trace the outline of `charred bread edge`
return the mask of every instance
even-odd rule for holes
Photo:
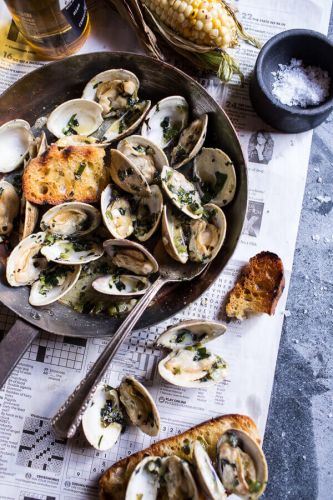
[[[124,492],[130,476],[136,465],[146,456],[152,455],[161,456],[167,456],[172,454],[184,456],[181,452],[182,441],[187,438],[197,439],[204,433],[211,433],[212,438],[207,451],[212,455],[211,447],[215,448],[217,441],[222,433],[231,428],[240,429],[247,433],[260,445],[261,442],[255,422],[249,416],[234,414],[228,414],[204,422],[187,430],[184,433],[161,440],[155,443],[149,447],[117,462],[108,469],[101,477],[99,483],[99,496],[100,500],[106,500],[116,498],[120,500],[123,498],[119,493]]]

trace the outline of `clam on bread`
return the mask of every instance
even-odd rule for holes
[[[116,463],[104,473],[100,480],[99,499],[104,500],[141,500],[159,498],[175,500],[190,499],[201,499],[209,497],[222,500],[232,493],[252,499],[259,498],[264,492],[268,477],[266,460],[260,446],[260,440],[255,423],[247,416],[233,414],[222,416],[205,422],[179,435],[162,440],[143,450],[121,460]]]
[[[226,306],[226,313],[229,318],[234,318],[242,320],[252,313],[265,313],[270,315],[274,314],[278,301],[282,294],[285,285],[284,270],[282,260],[275,254],[271,252],[265,251],[256,255],[250,259],[248,264],[242,270],[240,276],[234,287],[229,294]]]

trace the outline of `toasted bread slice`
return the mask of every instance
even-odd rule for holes
[[[188,452],[189,446],[198,439],[204,442],[208,453],[213,461],[216,455],[216,446],[221,434],[231,428],[242,430],[247,433],[260,444],[260,440],[256,426],[252,419],[242,415],[232,414],[223,416],[207,421],[180,434],[160,441],[143,450],[121,460],[116,463],[104,473],[99,482],[99,496],[101,500],[123,500],[125,496],[127,484],[132,473],[137,464],[145,457],[150,455],[162,457],[166,456],[175,455],[192,463],[192,459]]]
[[[274,314],[279,299],[283,291],[285,283],[283,263],[277,255],[270,252],[266,251],[258,254],[251,258],[249,262],[244,268],[236,284],[229,294],[228,300],[226,306],[226,313],[228,317],[242,320],[250,313],[266,313],[270,315]]]
[[[108,170],[104,163],[105,149],[92,146],[69,146],[65,148],[60,148],[55,145],[51,145],[43,154],[31,160],[24,171],[23,178],[23,189],[26,199],[31,202],[37,204],[49,204],[54,205],[68,201],[74,200],[83,202],[92,203],[99,201],[102,190],[106,187],[109,177]]]

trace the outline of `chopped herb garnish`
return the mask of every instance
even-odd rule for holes
[[[101,422],[104,427],[106,427],[112,423],[117,423],[121,424],[124,429],[125,425],[125,421],[123,413],[119,407],[115,405],[113,401],[111,399],[107,399],[104,406],[101,410],[100,412]]]
[[[247,481],[249,485],[249,492],[252,493],[258,493],[260,490],[262,486],[261,482],[257,481],[247,480]]]
[[[53,266],[41,272],[39,279],[41,286],[38,292],[42,295],[46,295],[48,291],[55,287],[60,285],[62,278],[66,277],[68,273],[72,273],[74,271],[74,267],[70,266]]]
[[[173,125],[173,127],[170,123],[170,117],[166,116],[161,122],[160,125],[163,131],[163,138],[165,142],[165,143],[169,143],[171,141],[179,134],[180,130],[180,126],[178,125]]]
[[[78,127],[79,126],[79,122],[77,118],[77,113],[74,113],[71,117],[67,123],[67,125],[62,129],[62,133],[67,136],[70,135],[77,135],[77,132],[74,127]]]
[[[0,187],[0,197],[1,197],[4,191],[4,188],[2,187]]]
[[[75,179],[78,180],[80,179],[87,165],[85,161],[84,161],[80,163],[78,168],[76,172],[74,174]]]
[[[199,361],[203,359],[209,358],[211,354],[209,353],[205,347],[198,347],[196,353],[193,358],[193,361]]]

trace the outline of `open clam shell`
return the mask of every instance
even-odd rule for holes
[[[175,206],[190,218],[197,219],[201,218],[203,211],[200,196],[193,183],[190,181],[181,173],[168,166],[164,166],[161,176],[161,181],[163,190]]]
[[[19,167],[27,156],[34,141],[34,137],[31,131],[29,123],[21,119],[16,119],[5,123],[0,128],[0,148],[1,154],[0,173],[8,173]]]
[[[160,189],[157,185],[150,185],[151,194],[146,197],[133,197],[136,204],[136,209],[134,229],[134,235],[138,240],[143,242],[148,240],[155,232],[158,228],[161,219],[163,208],[163,196]]]
[[[218,472],[223,485],[228,494],[235,494],[242,498],[257,499],[262,495],[266,487],[268,478],[268,471],[266,459],[260,446],[245,432],[238,429],[228,429],[221,437],[217,444],[217,460]]]
[[[162,471],[163,463],[164,459],[156,456],[148,456],[139,462],[131,474],[126,491],[125,500],[132,500],[136,499],[149,500],[156,500],[160,484],[160,478]]]
[[[110,172],[113,182],[122,189],[127,192],[133,194],[137,194],[139,193],[143,196],[148,196],[151,192],[148,182],[137,166],[122,153],[115,149],[111,149],[111,159]]]
[[[140,428],[141,431],[150,436],[155,436],[159,433],[160,427],[160,418],[158,410],[154,401],[147,389],[137,380],[131,376],[125,376],[120,384],[119,389],[120,399],[132,424]]]
[[[208,122],[208,115],[204,114],[192,122],[187,128],[183,130],[179,138],[178,144],[173,149],[171,153],[171,166],[176,169],[177,169],[186,164],[199,153],[204,143],[206,137]]]
[[[30,235],[21,241],[13,250],[7,260],[6,273],[6,277],[9,284],[15,287],[29,285],[35,282],[38,278],[41,271],[47,267],[47,261],[44,256],[40,254],[46,235],[44,232],[41,232]]]
[[[87,263],[98,259],[103,255],[104,251],[101,245],[94,240],[84,239],[73,239],[59,238],[50,234],[41,249],[41,253],[45,256],[48,261],[66,265],[78,265]]]
[[[187,246],[186,239],[183,227],[183,223],[181,219],[176,215],[170,206],[165,205],[163,210],[162,223],[162,241],[165,248],[167,252],[171,257],[180,262],[184,264],[187,262],[189,256]]]
[[[111,258],[112,263],[119,268],[124,269],[141,276],[147,276],[157,272],[159,268],[157,261],[149,251],[142,245],[132,241],[112,239],[105,241],[103,245],[106,252]]]
[[[163,459],[164,473],[164,479],[168,498],[178,500],[199,500],[199,493],[188,463],[175,455],[171,455]]]
[[[185,321],[182,321],[176,325],[169,328],[162,334],[159,337],[156,345],[165,347],[172,350],[178,349],[199,344],[205,344],[223,335],[226,331],[226,326],[219,322],[211,320],[189,320]]]
[[[226,362],[219,356],[209,351],[207,348],[198,344],[196,345],[173,351],[165,358],[160,361],[158,367],[159,373],[163,379],[174,385],[193,388],[201,388],[221,382],[225,378],[227,366]]]
[[[164,149],[170,145],[179,135],[183,129],[187,126],[188,122],[189,107],[185,98],[181,96],[171,96],[165,98],[160,101],[151,109],[143,123],[141,130],[141,135],[149,139],[162,149]]]
[[[146,277],[126,274],[111,274],[100,277],[93,281],[92,286],[95,290],[103,294],[118,297],[136,297],[144,294],[151,284]]]
[[[225,239],[227,223],[226,222],[226,218],[221,208],[211,203],[210,203],[203,206],[204,211],[202,219],[196,220],[192,220],[190,224],[190,235],[188,247],[190,260],[196,262],[208,262],[214,259],[221,248]]]
[[[32,284],[29,299],[29,303],[34,306],[44,306],[52,303],[58,300],[71,290],[78,280],[81,270],[81,266],[61,266],[56,264],[47,267],[45,270],[40,273],[37,281]]]
[[[120,406],[119,397],[117,391],[111,387],[104,384],[99,384],[92,399],[89,406],[82,417],[82,427],[86,438],[91,445],[95,448],[102,451],[108,450],[114,446],[121,435],[122,429],[125,424],[125,419]]]
[[[18,214],[20,205],[20,201],[15,189],[12,184],[4,180],[0,180],[0,236],[6,236],[10,235],[13,229],[13,223],[15,218]]]
[[[91,205],[80,202],[68,202],[53,207],[46,212],[42,217],[40,225],[42,230],[63,237],[81,237],[90,233],[98,227],[101,221],[101,216],[99,211]]]
[[[197,188],[202,198],[204,203],[210,202],[221,207],[226,205],[231,202],[234,197],[236,189],[236,175],[234,166],[228,155],[219,149],[209,148],[203,148],[200,154],[194,159],[194,175],[197,180]]]
[[[72,99],[61,104],[52,111],[47,120],[47,129],[58,138],[74,135],[89,136],[99,128],[103,121],[102,112],[103,108],[98,103],[84,99]]]
[[[227,494],[224,487],[219,478],[215,470],[208,454],[200,442],[196,441],[193,447],[193,455],[194,463],[196,467],[196,471],[199,482],[203,490],[210,500],[227,500]]]
[[[146,100],[144,101],[140,101],[134,104],[119,118],[106,119],[98,134],[101,138],[101,141],[105,143],[111,143],[135,132],[135,131],[140,125],[144,119],[150,108],[151,104],[151,100]]]
[[[148,184],[152,184],[156,180],[164,165],[168,165],[168,160],[163,150],[151,141],[139,135],[133,135],[127,137],[119,142],[117,149],[127,157],[141,172],[145,178]]]
[[[103,116],[123,114],[137,99],[140,83],[135,74],[127,70],[121,69],[111,69],[100,73],[93,77],[86,85],[82,94],[82,98],[98,102],[103,108]]]
[[[135,217],[132,211],[131,205],[128,199],[124,194],[120,194],[110,183],[103,191],[101,195],[101,211],[104,223],[107,228],[113,237],[119,239],[127,238],[133,233]]]

